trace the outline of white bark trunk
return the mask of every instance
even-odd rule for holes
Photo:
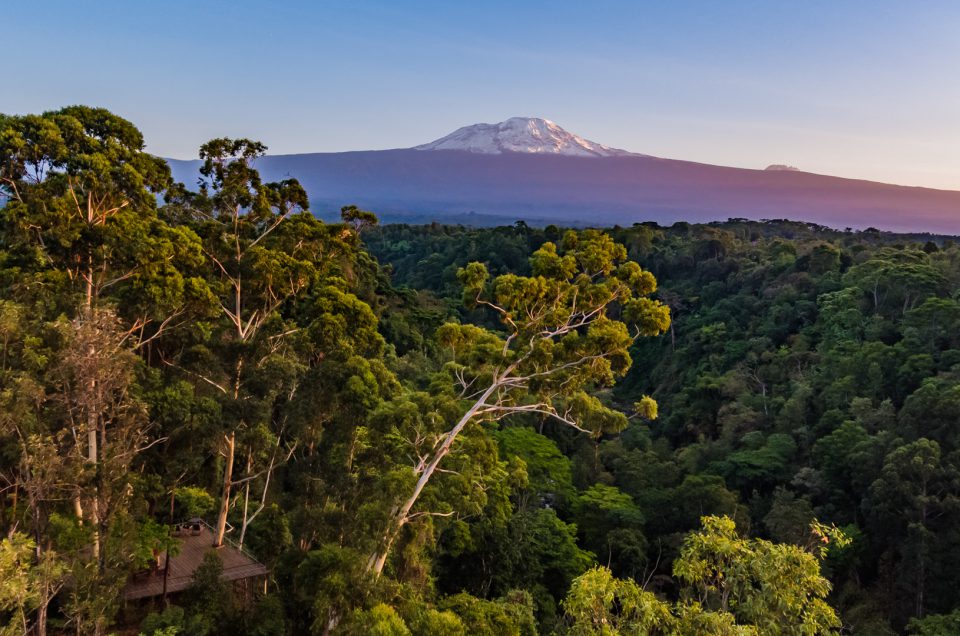
[[[476,415],[478,411],[486,405],[486,401],[499,386],[499,378],[495,378],[491,384],[448,433],[428,464],[424,468],[411,495],[407,498],[392,517],[390,524],[382,540],[380,549],[370,557],[367,566],[368,570],[373,571],[377,577],[381,575],[393,543],[399,532],[409,519],[410,514],[419,497],[444,457],[448,454],[455,440],[465,427]]]
[[[215,539],[213,545],[216,547],[222,546],[226,529],[226,524],[229,507],[232,483],[232,473],[234,460],[235,444],[235,433],[231,432],[226,439],[226,455],[222,488],[221,500],[216,529]]]

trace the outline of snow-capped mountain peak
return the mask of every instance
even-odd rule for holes
[[[482,154],[523,153],[602,157],[617,156],[628,156],[636,154],[595,143],[570,133],[552,121],[540,118],[514,117],[496,124],[481,123],[463,127],[446,136],[429,143],[414,147],[415,150],[458,150]]]

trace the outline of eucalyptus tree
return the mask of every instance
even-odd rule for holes
[[[19,458],[16,481],[32,494],[31,521],[37,538],[48,514],[63,499],[72,500],[75,522],[87,526],[91,548],[74,552],[76,566],[85,569],[92,557],[98,587],[106,572],[126,567],[119,554],[106,554],[104,547],[118,515],[124,515],[130,492],[130,466],[147,441],[149,422],[134,392],[135,352],[144,350],[183,316],[186,306],[203,285],[183,272],[200,261],[199,242],[191,231],[167,226],[156,214],[157,196],[171,184],[166,162],[145,152],[143,137],[133,124],[103,109],[75,106],[43,114],[0,118],[0,240],[4,253],[4,282],[9,301],[16,304],[25,318],[20,327],[24,345],[13,352],[22,364],[19,375],[4,378],[4,387],[14,395],[27,389],[29,380],[34,388],[32,418],[5,418],[6,430],[17,443]],[[102,632],[109,618],[100,608],[83,619],[93,632]],[[38,559],[49,542],[36,541]],[[74,609],[86,603],[76,591]]]
[[[204,330],[185,359],[175,363],[202,384],[211,388],[223,404],[223,429],[215,446],[223,459],[220,500],[215,531],[215,546],[223,542],[235,486],[244,485],[242,536],[251,518],[263,509],[272,471],[294,451],[294,442],[285,439],[286,419],[283,405],[293,401],[307,368],[325,355],[309,327],[321,313],[322,302],[310,302],[322,287],[347,288],[343,278],[356,251],[357,231],[354,227],[324,224],[309,213],[307,195],[296,179],[264,184],[254,162],[267,150],[263,144],[252,140],[220,138],[202,145],[199,192],[180,191],[170,207],[179,210],[201,237],[207,264],[207,280],[214,298],[211,312],[203,318]],[[247,449],[243,475],[236,478],[238,437]],[[262,490],[251,510],[250,482],[257,479]],[[370,221],[364,212],[355,210],[351,217]]]
[[[130,352],[150,342],[181,313],[191,290],[190,281],[182,275],[177,266],[197,261],[200,247],[191,232],[170,228],[156,218],[156,196],[170,184],[170,172],[164,161],[145,152],[142,135],[131,123],[103,109],[75,106],[52,112],[4,119],[0,137],[0,183],[8,200],[0,212],[8,271],[17,277],[8,281],[12,297],[36,312],[41,320],[53,320],[60,314],[71,320],[67,341],[85,340],[83,355],[88,362],[108,360],[101,348],[116,345]],[[96,472],[110,434],[110,422],[104,419],[105,402],[111,399],[111,392],[103,389],[100,376],[113,373],[106,367],[88,364],[81,377],[68,385],[61,381],[55,389],[67,404],[71,422],[86,440],[82,454],[94,469],[92,488],[96,494],[102,485]],[[103,523],[97,494],[87,500],[84,515],[95,529]],[[94,553],[99,552],[99,540],[95,534]]]
[[[560,248],[548,241],[530,257],[532,276],[506,274],[491,280],[483,264],[472,263],[458,272],[467,305],[490,309],[499,317],[503,330],[498,333],[474,325],[449,323],[439,329],[436,338],[445,351],[446,387],[461,404],[459,413],[440,436],[427,436],[417,444],[409,491],[398,499],[382,532],[378,548],[370,557],[367,568],[379,576],[401,531],[411,521],[435,512],[416,508],[424,492],[468,425],[524,414],[546,416],[594,437],[626,427],[627,416],[603,404],[590,390],[612,385],[632,364],[628,349],[638,337],[659,335],[669,327],[669,308],[647,297],[657,289],[654,276],[626,258],[626,249],[599,231],[568,232]],[[645,414],[655,416],[654,402],[646,397],[637,405]]]

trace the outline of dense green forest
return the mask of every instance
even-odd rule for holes
[[[317,221],[297,180],[263,183],[254,165],[267,148],[247,139],[215,139],[202,146],[199,184],[174,184],[165,162],[146,153],[136,126],[102,109],[72,107],[36,116],[0,116],[0,634],[510,634],[957,634],[960,627],[960,249],[949,238],[846,231],[782,221],[573,230],[549,227],[378,226],[376,215],[350,206],[337,224]],[[197,516],[210,524],[211,546],[184,593],[124,602],[124,588],[180,549],[170,525]],[[243,550],[268,568],[264,589],[241,593],[222,576],[225,549]]]

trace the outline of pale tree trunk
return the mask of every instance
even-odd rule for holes
[[[250,525],[259,514],[265,509],[267,496],[269,491],[272,474],[275,466],[276,456],[276,451],[271,459],[267,469],[261,494],[257,507],[251,514],[249,511],[249,505],[251,482],[253,480],[248,479],[245,485],[245,489],[243,515],[242,523],[238,541],[238,545],[242,550],[244,543],[246,534]],[[253,469],[252,456],[248,453],[247,474],[250,475]],[[279,446],[279,437],[277,443]]]
[[[84,514],[82,503],[79,494],[74,497],[73,503],[75,515],[77,518],[78,525],[83,525],[84,519],[83,520]]]
[[[231,492],[233,467],[235,451],[235,432],[231,431],[225,438],[226,444],[225,453],[226,457],[225,461],[220,508],[217,523],[214,544],[215,547],[220,547],[223,543],[225,532]]]
[[[46,636],[47,630],[47,616],[49,600],[44,600],[37,609],[37,615],[34,630],[37,636]]]
[[[99,561],[101,554],[100,545],[101,539],[100,534],[99,489],[98,443],[97,418],[95,413],[91,412],[88,416],[88,450],[88,460],[93,467],[94,473],[94,482],[93,493],[89,505],[90,524],[92,533],[92,556]],[[91,380],[91,384],[95,384],[95,380]]]
[[[100,547],[99,482],[99,453],[98,442],[99,428],[97,402],[97,382],[96,375],[92,373],[87,382],[88,397],[86,406],[87,410],[86,416],[88,449],[88,454],[87,458],[94,471],[94,489],[89,506],[90,523],[92,532],[92,552],[94,559],[100,561],[101,552]],[[94,270],[92,258],[88,257],[85,303],[85,319],[92,322],[94,318],[93,311],[94,290],[93,285]],[[92,364],[97,354],[95,344],[91,341],[87,348],[87,354]],[[93,214],[88,203],[88,218]]]
[[[250,496],[251,480],[248,480],[244,485],[244,494],[243,511],[241,529],[238,542],[240,548],[242,548],[249,522],[248,516],[249,510],[249,500]],[[252,474],[252,451],[248,451],[247,457],[246,472],[248,476]]]
[[[236,429],[232,429],[225,437],[226,446],[225,451],[225,462],[220,507],[217,521],[214,547],[220,547],[223,543],[230,504],[232,485],[233,464],[235,459]],[[234,379],[233,396],[234,401],[238,401],[241,385],[241,379],[243,367],[243,359],[239,358],[237,362]],[[239,292],[238,290],[237,301],[239,308]]]
[[[322,633],[322,636],[330,636],[336,628],[339,623],[340,619],[340,612],[338,611],[331,610],[329,614]]]
[[[476,415],[478,411],[486,405],[486,401],[500,385],[497,378],[492,383],[447,434],[439,448],[435,452],[431,460],[424,468],[413,491],[410,495],[392,516],[387,529],[381,541],[380,549],[369,557],[367,567],[368,571],[374,572],[377,577],[381,575],[394,541],[403,527],[409,520],[409,516],[419,497],[444,457],[448,454],[454,442],[460,433]]]

